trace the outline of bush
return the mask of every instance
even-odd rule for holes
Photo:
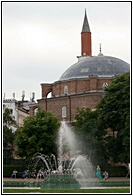
[[[3,165],[27,165],[25,160],[23,159],[19,159],[9,158],[5,157],[7,158],[3,158]]]
[[[102,167],[101,165],[101,172],[107,171],[109,173],[109,177],[126,177],[127,173],[127,170],[125,166],[104,166]]]

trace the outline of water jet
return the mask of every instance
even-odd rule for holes
[[[35,153],[30,161],[29,165],[29,168],[33,167],[34,170],[37,166],[40,160],[44,163],[43,168],[47,169],[47,175],[44,181],[41,181],[41,187],[44,188],[48,188],[50,189],[54,188],[63,189],[67,188],[70,189],[78,188],[86,186],[86,181],[87,181],[93,177],[94,177],[94,174],[93,167],[90,161],[87,157],[86,155],[80,154],[81,150],[78,145],[79,143],[74,132],[70,126],[64,121],[61,124],[58,134],[58,156],[56,157],[52,153],[50,156],[39,153]]]

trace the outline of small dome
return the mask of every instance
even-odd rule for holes
[[[116,75],[120,75],[130,71],[130,65],[124,61],[120,59],[114,57],[108,56],[89,56],[82,58],[76,63],[69,67],[62,75],[59,80],[60,81],[72,79],[81,78],[86,78],[91,76],[106,77],[112,77]]]

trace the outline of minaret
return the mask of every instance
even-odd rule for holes
[[[91,39],[91,35],[90,28],[88,22],[86,11],[85,9],[85,13],[83,25],[81,35],[81,56],[92,56]]]

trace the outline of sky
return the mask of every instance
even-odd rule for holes
[[[92,55],[95,56],[99,54],[99,44],[101,44],[102,52],[105,56],[109,56],[116,57],[125,61],[130,64],[131,62],[131,2],[54,2],[28,2],[24,1],[22,2],[3,2],[2,5],[2,89],[3,98],[4,96],[7,100],[13,98],[13,93],[15,93],[15,99],[20,100],[22,99],[22,92],[25,91],[25,100],[30,100],[33,91],[35,94],[35,100],[41,99],[41,83],[53,83],[59,80],[62,74],[72,65],[78,61],[77,56],[81,56],[81,32],[84,18],[85,10],[86,9],[87,16],[92,36]]]

